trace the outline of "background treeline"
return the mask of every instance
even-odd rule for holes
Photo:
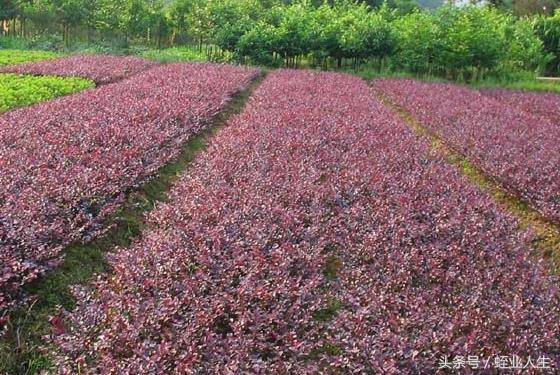
[[[358,69],[365,66],[380,71],[388,70],[438,76],[455,79],[476,80],[487,77],[507,77],[525,72],[558,74],[560,70],[560,14],[553,15],[557,0],[526,0],[460,1],[458,6],[449,1],[423,0],[421,6],[415,0],[374,0],[362,1],[340,0],[299,0],[295,1],[263,0],[0,0],[0,45],[31,48],[134,52],[145,49],[190,46],[190,50],[206,59],[274,66],[305,66],[329,68]]]

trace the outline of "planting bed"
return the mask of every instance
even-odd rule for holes
[[[87,78],[92,80],[99,84],[106,84],[116,82],[144,71],[157,65],[155,62],[137,57],[131,57],[104,55],[76,55],[52,60],[1,67],[0,72],[16,73],[21,74],[66,76]]]
[[[480,91],[486,96],[491,97],[511,106],[512,107],[540,117],[549,120],[557,126],[560,125],[560,95],[554,93],[538,92],[524,91],[505,89],[484,89]]]
[[[410,80],[389,80],[375,80],[374,85],[393,99],[452,147],[467,157],[487,174],[513,193],[518,195],[530,203],[547,218],[560,222],[560,127],[553,124],[545,118],[533,115],[464,87],[456,85],[440,83],[428,83]]]
[[[43,51],[21,50],[5,49],[0,49],[0,66],[5,65],[19,64],[21,63],[52,59],[57,57],[58,55],[55,53]]]
[[[93,82],[79,78],[68,77],[68,78],[42,76],[42,77],[24,76],[13,74],[0,74],[0,113],[13,108],[20,107],[32,104],[79,91],[94,86]]]
[[[14,110],[0,115],[0,297],[0,312],[13,303],[22,285],[36,278],[38,274],[55,265],[63,246],[72,240],[95,235],[97,226],[118,205],[127,191],[154,175],[159,168],[176,156],[187,139],[204,128],[214,115],[222,109],[234,93],[246,86],[257,70],[208,64],[177,64],[158,67],[120,83],[108,85],[27,108]]]
[[[433,373],[440,355],[546,355],[558,360],[560,307],[557,281],[548,276],[546,268],[528,255],[530,235],[517,231],[517,222],[482,193],[459,176],[455,168],[429,153],[429,146],[374,97],[364,81],[347,75],[296,71],[274,71],[257,90],[243,113],[232,119],[173,189],[168,202],[159,206],[148,218],[151,228],[129,248],[120,249],[109,258],[115,273],[99,277],[92,288],[75,288],[78,304],[74,312],[53,317],[53,334],[60,373],[90,372],[99,373],[314,373],[321,371],[347,373]]]

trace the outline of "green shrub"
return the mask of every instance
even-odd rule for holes
[[[7,36],[0,36],[0,49],[14,49],[23,50],[31,48],[29,47],[30,43],[28,39],[23,38],[19,37]]]
[[[13,108],[25,106],[50,99],[59,96],[65,95],[89,88],[94,87],[94,82],[78,78],[68,78],[45,76],[26,76],[14,74],[0,74],[0,113]]]

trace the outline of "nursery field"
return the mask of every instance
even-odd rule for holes
[[[178,373],[183,374],[276,373],[280,374],[353,373],[419,374],[440,372],[515,369],[551,374],[560,364],[560,285],[549,260],[535,251],[536,235],[530,228],[521,228],[518,217],[454,165],[384,100],[387,96],[483,172],[489,180],[536,209],[552,225],[560,219],[560,127],[546,110],[548,95],[528,97],[508,91],[477,91],[454,85],[403,80],[366,81],[350,75],[299,70],[274,70],[261,81],[259,69],[203,63],[161,65],[144,60],[101,56],[78,56],[8,68],[19,73],[84,77],[97,83],[98,87],[0,114],[0,326],[0,373]],[[207,147],[199,147],[191,162],[180,169],[164,197],[143,214],[139,235],[105,253],[108,269],[78,283],[65,279],[64,287],[74,295],[71,307],[42,301],[50,316],[34,316],[34,301],[41,300],[41,284],[60,266],[70,242],[89,242],[104,236],[113,216],[131,195],[155,179],[182,154],[186,143],[211,128]]]
[[[10,304],[22,285],[29,282],[56,262],[63,245],[80,236],[92,235],[92,226],[109,214],[122,199],[124,193],[155,173],[157,169],[173,158],[182,144],[193,134],[201,130],[212,116],[221,109],[231,95],[248,83],[256,71],[232,66],[167,65],[153,69],[139,77],[22,109],[11,111],[0,116],[0,160],[2,171],[0,178],[0,237],[2,241],[2,273],[0,279],[0,308]]]

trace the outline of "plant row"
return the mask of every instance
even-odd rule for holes
[[[386,93],[453,148],[467,157],[487,174],[513,193],[520,196],[549,219],[560,221],[560,142],[560,128],[544,118],[535,116],[522,110],[488,97],[476,91],[457,85],[442,83],[428,83],[410,80],[380,80],[374,82],[375,87]]]
[[[517,232],[517,222],[493,203],[489,197],[460,177],[456,169],[428,152],[430,147],[373,96],[365,81],[341,74],[283,70],[271,72],[250,100],[243,113],[233,118],[173,188],[167,201],[149,215],[149,228],[141,239],[110,256],[114,274],[98,277],[92,287],[76,287],[77,308],[51,318],[60,373],[74,373],[77,368],[94,373],[316,373],[324,371],[346,373],[433,373],[440,354],[479,355],[514,353],[521,355],[553,355],[558,347],[559,297],[557,286],[540,263],[529,257],[529,235]]]
[[[176,156],[187,139],[204,128],[217,112],[221,110],[235,92],[246,86],[257,71],[238,67],[200,64],[178,64],[155,68],[121,83],[108,85],[27,108],[10,111],[0,116],[0,279],[0,312],[13,302],[22,286],[56,264],[63,246],[73,239],[95,236],[100,222],[115,209],[127,192],[155,174],[159,168]]]
[[[56,58],[58,55],[52,52],[41,51],[5,49],[0,49],[0,66],[18,64],[27,62],[31,62]]]
[[[538,116],[555,124],[560,125],[560,95],[555,93],[543,92],[537,92],[516,90],[502,89],[484,89],[480,91],[486,96],[491,97],[520,110]]]
[[[7,74],[0,74],[0,113],[13,108],[26,106],[35,103],[43,101],[56,97],[80,91],[94,86],[93,82],[79,78],[75,78],[71,77],[67,78],[43,76],[43,77],[24,76],[6,73]]]
[[[9,73],[40,75],[50,75],[72,77],[79,77],[91,79],[98,84],[106,84],[116,82],[144,71],[157,65],[156,63],[145,59],[134,57],[103,55],[76,55],[52,60],[8,66],[0,68],[0,72]]]

